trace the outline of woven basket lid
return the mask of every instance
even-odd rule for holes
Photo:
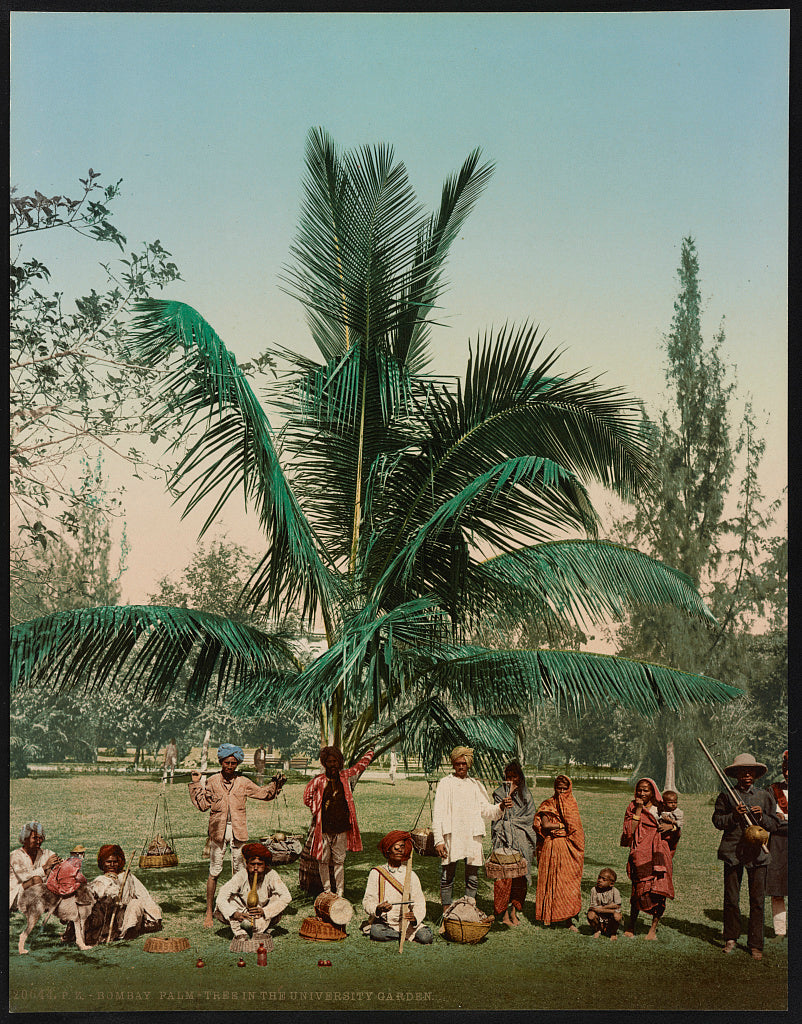
[[[143,947],[143,951],[161,953],[182,951],[190,948],[189,938],[183,937],[166,938],[149,937],[145,941]]]

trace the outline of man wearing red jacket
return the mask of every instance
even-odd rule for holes
[[[319,759],[325,770],[311,779],[304,791],[303,800],[312,812],[314,823],[313,841],[310,853],[319,863],[321,881],[325,892],[331,892],[330,865],[333,869],[336,895],[344,896],[344,864],[347,851],[358,852],[362,850],[361,838],[357,821],[350,780],[356,781],[373,759],[373,750],[368,750],[355,765],[345,770],[343,755],[337,747],[328,746],[321,749]]]

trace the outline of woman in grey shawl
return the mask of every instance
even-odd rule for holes
[[[536,809],[534,800],[526,784],[522,769],[518,761],[513,761],[504,768],[504,783],[493,792],[494,803],[500,803],[509,795],[512,800],[512,805],[499,820],[492,822],[493,846],[510,848],[522,854],[527,864],[526,876],[494,880],[494,911],[497,916],[503,913],[502,923],[513,927],[520,923],[517,912],[522,910],[528,884],[531,880],[531,871],[537,838],[533,825],[533,820]]]

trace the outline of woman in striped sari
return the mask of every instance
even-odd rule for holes
[[[571,779],[561,773],[554,780],[554,795],[541,803],[534,817],[534,827],[537,834],[537,849],[538,869],[535,906],[535,919],[547,925],[562,923],[574,931],[578,930],[573,919],[581,912],[581,881],[583,872],[585,839],[577,802],[573,795]]]

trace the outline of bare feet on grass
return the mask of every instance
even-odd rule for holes
[[[610,935],[610,941],[617,941],[618,937],[617,934],[612,934],[614,935]]]
[[[624,931],[624,936],[628,938],[633,938],[634,936],[634,932],[632,931]]]
[[[211,914],[207,914],[204,918],[203,925],[206,928],[213,928],[213,917]]]

